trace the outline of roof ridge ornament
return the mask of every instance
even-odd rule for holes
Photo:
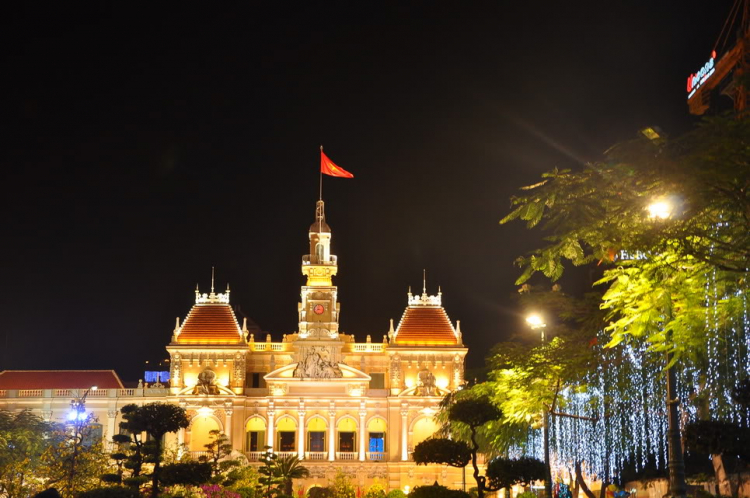
[[[422,294],[416,296],[411,293],[411,288],[407,295],[408,297],[408,306],[442,306],[442,293],[440,290],[437,295],[428,295],[425,287]]]
[[[196,285],[195,295],[196,299],[195,304],[229,304],[229,300],[230,292],[229,285],[225,293],[215,293],[213,286],[213,278],[212,280],[212,289],[210,294],[205,293],[201,294],[198,285]]]

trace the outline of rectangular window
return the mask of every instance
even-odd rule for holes
[[[246,446],[248,451],[262,451],[265,446],[265,431],[253,431],[247,433],[247,442]]]
[[[385,434],[382,432],[369,432],[369,439],[368,452],[385,452]]]
[[[266,385],[264,377],[265,373],[261,372],[252,372],[246,377],[246,381],[247,387],[254,388],[262,388],[266,387]]]
[[[355,444],[355,440],[356,440],[354,432],[339,432],[339,452],[356,452]]]
[[[278,432],[279,450],[277,451],[295,451],[295,438],[296,432],[288,431]]]
[[[309,435],[309,439],[308,443],[309,451],[314,452],[326,452],[325,443],[325,432],[313,431],[308,433]]]
[[[371,379],[369,386],[372,389],[385,389],[385,373],[370,373]]]

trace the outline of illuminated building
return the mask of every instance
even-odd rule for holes
[[[443,395],[464,384],[464,360],[466,353],[458,322],[454,327],[442,305],[442,294],[428,295],[425,284],[420,295],[408,294],[407,306],[397,327],[391,322],[388,333],[359,342],[339,328],[340,303],[333,279],[338,270],[337,257],[331,253],[331,230],[326,222],[323,201],[318,201],[314,222],[309,230],[310,253],[302,257],[301,270],[306,279],[297,308],[298,332],[285,335],[280,343],[250,334],[244,322],[241,326],[231,307],[229,291],[204,293],[196,289],[195,303],[181,324],[178,318],[168,350],[170,357],[170,384],[126,389],[120,386],[90,392],[85,406],[97,415],[107,438],[115,433],[119,416],[118,409],[127,403],[170,402],[185,407],[192,421],[189,428],[171,436],[166,444],[179,444],[197,456],[204,450],[211,430],[218,429],[228,435],[234,448],[254,463],[267,446],[282,455],[295,454],[304,460],[312,475],[303,485],[324,485],[341,469],[351,476],[355,485],[366,486],[376,480],[391,489],[439,482],[450,487],[462,486],[462,470],[443,466],[416,466],[409,457],[414,445],[433,434],[438,425],[432,418]],[[71,398],[87,387],[85,378],[73,386],[46,386],[26,380],[3,383],[0,373],[0,408],[18,409],[28,407],[49,420],[64,420]]]

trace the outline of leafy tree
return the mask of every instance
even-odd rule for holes
[[[151,403],[141,406],[135,406],[135,408],[129,408],[126,429],[133,434],[145,432],[151,436],[152,440],[141,446],[140,451],[144,461],[149,461],[155,465],[151,476],[152,484],[151,494],[153,498],[157,498],[159,491],[159,473],[160,473],[163,448],[163,438],[167,433],[176,432],[182,428],[189,428],[190,422],[184,409],[178,406],[166,403]]]
[[[258,470],[260,475],[259,482],[260,487],[265,498],[271,498],[277,495],[281,494],[281,487],[283,481],[276,471],[276,463],[279,456],[272,452],[270,447],[266,447],[266,451],[260,456],[259,460],[262,464]]]
[[[308,468],[304,466],[297,456],[298,455],[289,455],[276,459],[274,467],[274,471],[277,477],[281,479],[283,483],[283,493],[287,496],[292,496],[293,490],[293,480],[309,477],[310,473]]]
[[[329,488],[333,490],[333,496],[337,498],[355,498],[356,492],[351,480],[347,474],[340,470],[339,469],[334,477],[333,482],[329,484]]]
[[[364,498],[386,498],[386,488],[382,485],[376,479],[370,487],[369,487],[364,495]]]
[[[477,485],[479,498],[483,498],[485,491],[498,491],[490,486],[485,476],[480,475],[477,459],[480,447],[477,437],[477,431],[488,422],[500,420],[502,413],[487,397],[467,397],[458,399],[451,397],[451,403],[447,409],[447,417],[449,421],[468,430],[468,438],[470,443],[435,438],[426,440],[415,447],[415,461],[419,464],[435,463],[461,467],[471,461],[474,471],[473,475]]]
[[[81,493],[76,498],[140,498],[140,495],[137,489],[129,487],[110,486],[110,487],[95,488]]]
[[[232,451],[232,446],[227,437],[224,433],[218,430],[211,430],[209,433],[210,442],[204,445],[208,455],[200,457],[200,461],[204,461],[209,463],[211,467],[214,480],[216,483],[223,479],[222,475],[228,473],[232,469],[240,466],[241,462],[237,459],[230,459]],[[223,483],[227,485],[231,483]]]
[[[709,307],[718,306],[717,317],[725,320],[733,315],[733,298],[709,303],[705,298],[705,279],[708,274],[720,289],[718,295],[731,296],[747,289],[745,275],[750,267],[750,132],[750,119],[708,118],[699,128],[677,139],[654,141],[640,139],[615,146],[606,153],[604,161],[586,165],[582,171],[557,170],[544,174],[542,182],[525,188],[526,194],[511,199],[515,208],[501,223],[522,219],[530,229],[542,224],[548,235],[545,246],[518,260],[524,271],[518,282],[523,283],[538,271],[554,281],[562,276],[565,260],[576,266],[597,262],[605,264],[606,271],[601,283],[610,285],[602,306],[610,310],[613,322],[609,328],[615,343],[629,337],[644,338],[657,348],[674,350],[677,357],[690,352],[701,342],[695,339],[704,332],[705,323],[695,319]],[[674,206],[669,219],[653,220],[647,208],[653,200],[671,200]]]
[[[53,430],[53,426],[27,410],[16,413],[11,413],[2,409],[0,413],[0,494],[9,498],[19,498],[32,495],[38,491],[41,485],[36,476],[41,459],[48,443],[48,438]]]
[[[731,482],[724,467],[728,459],[724,457],[750,459],[750,429],[728,422],[704,420],[688,424],[685,428],[685,446],[687,451],[705,455],[712,455],[712,461],[720,493],[726,496],[736,496],[736,490],[733,490]],[[713,456],[720,456],[723,458],[717,458]]]
[[[64,498],[68,498],[98,486],[100,477],[107,470],[109,455],[105,453],[100,439],[94,426],[95,418],[90,414],[85,420],[76,421],[77,427],[73,430],[63,425],[56,425],[54,430],[49,436],[48,443],[41,457],[41,464],[37,473],[38,477],[44,481],[46,486],[52,486],[57,487]]]
[[[439,463],[455,467],[462,468],[466,466],[471,460],[472,455],[471,449],[466,442],[442,438],[429,438],[417,444],[412,455],[414,460],[418,464]]]
[[[406,494],[401,490],[399,489],[396,489],[389,491],[385,498],[406,498]]]
[[[533,458],[523,457],[516,459],[509,459],[498,457],[489,462],[486,473],[492,487],[499,489],[507,489],[506,496],[510,496],[510,489],[513,485],[520,484],[527,486],[534,481],[546,479],[546,468],[545,463]]]

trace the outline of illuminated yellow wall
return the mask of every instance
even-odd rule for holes
[[[426,417],[419,420],[414,424],[413,429],[412,445],[414,446],[433,435],[439,428],[439,425],[430,417]]]
[[[266,426],[265,422],[262,418],[258,417],[253,417],[247,421],[246,428],[246,432],[251,432],[264,431],[266,430]]]
[[[277,432],[288,432],[297,430],[297,425],[296,421],[292,418],[287,416],[288,417],[283,417],[279,419],[278,423],[276,424],[276,428]]]
[[[205,445],[212,441],[208,433],[212,430],[220,430],[220,428],[217,420],[212,417],[205,417],[199,415],[192,421],[191,430],[190,451],[206,451]]]
[[[368,423],[367,428],[368,432],[381,432],[386,433],[386,424],[383,418],[374,418]]]
[[[320,417],[315,417],[309,420],[308,427],[308,431],[314,431],[318,432],[327,430],[327,425],[324,420]]]
[[[338,422],[337,426],[338,432],[356,432],[357,428],[354,420],[350,418],[344,418]]]

